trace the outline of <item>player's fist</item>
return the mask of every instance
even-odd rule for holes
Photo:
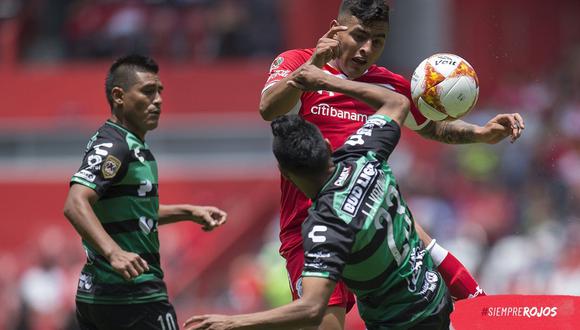
[[[130,280],[140,275],[149,269],[147,262],[143,259],[136,253],[129,252],[119,249],[111,253],[108,258],[112,268],[118,273],[126,280]]]
[[[511,143],[515,142],[521,135],[525,127],[524,121],[522,117],[519,113],[514,113],[510,114],[500,114],[491,119],[490,121],[477,132],[478,138],[478,142],[482,142],[490,144],[494,144],[499,142],[510,135],[511,139]]]
[[[314,52],[312,56],[308,62],[320,68],[322,68],[325,64],[333,59],[338,58],[340,54],[340,44],[336,37],[337,32],[346,31],[349,27],[338,25],[335,26],[331,27],[331,29],[319,39]]]
[[[288,84],[293,87],[305,91],[314,91],[324,89],[325,81],[328,77],[326,73],[317,67],[311,64],[306,63],[293,72],[292,75],[288,81]]]
[[[210,231],[217,227],[223,225],[227,220],[227,213],[224,211],[213,206],[198,206],[190,205],[190,211],[193,217],[193,221],[201,225],[203,230]]]

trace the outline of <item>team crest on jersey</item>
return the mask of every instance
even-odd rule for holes
[[[271,71],[275,70],[284,62],[284,58],[282,57],[277,57],[273,62],[271,65],[270,70]]]
[[[111,155],[108,155],[104,162],[102,166],[102,173],[104,178],[106,179],[110,179],[114,177],[117,173],[121,166],[121,161],[115,157]]]
[[[296,292],[299,298],[301,298],[303,293],[302,278],[301,276],[296,283]]]

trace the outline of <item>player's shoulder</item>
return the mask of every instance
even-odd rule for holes
[[[271,72],[281,68],[285,68],[288,66],[292,67],[301,65],[301,64],[306,62],[312,55],[314,50],[312,49],[292,49],[283,52],[276,57],[273,61],[270,67]]]
[[[278,55],[278,57],[291,57],[307,59],[311,57],[314,52],[314,48],[308,48],[304,49],[293,49],[287,50]]]
[[[365,77],[368,82],[377,83],[390,84],[410,89],[410,83],[403,75],[395,73],[383,66],[373,65],[369,69],[365,76]]]
[[[128,131],[117,124],[107,121],[102,125],[90,139],[86,147],[86,152],[90,152],[92,150],[98,153],[101,150],[105,150],[114,151],[115,154],[122,154],[130,151],[129,141],[128,136],[130,135]]]

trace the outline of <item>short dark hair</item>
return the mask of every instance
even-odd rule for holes
[[[319,129],[312,123],[306,121],[297,115],[285,115],[278,118],[271,122],[271,127],[274,138],[273,143],[273,152],[281,168],[288,171],[299,174],[315,174],[326,170],[330,161],[330,153]]]
[[[386,2],[386,0],[343,0],[339,10],[339,17],[345,15],[352,15],[361,20],[363,24],[368,24],[375,21],[383,21],[389,23],[389,6]]]
[[[129,89],[134,82],[134,72],[149,72],[157,74],[159,71],[159,65],[151,58],[146,56],[135,54],[124,56],[117,58],[109,69],[105,82],[106,95],[109,104],[113,109],[113,101],[111,93],[114,87],[120,87],[125,90]]]

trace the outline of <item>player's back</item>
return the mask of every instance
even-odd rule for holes
[[[418,236],[414,226],[414,221],[387,161],[400,137],[400,127],[387,116],[375,115],[332,155],[336,168],[317,196],[303,227],[305,259],[303,276],[315,276],[342,280],[357,297],[360,314],[369,329],[408,328],[438,312],[447,306],[448,297],[446,287]]]
[[[341,278],[348,287],[357,297],[360,314],[369,327],[373,325],[379,328],[406,327],[434,312],[446,296],[445,286],[432,261],[414,229],[414,222],[390,169],[386,162],[381,162],[370,152],[368,156],[344,161],[337,166],[336,175],[323,190],[313,208],[322,212],[328,211],[333,208],[340,219],[347,223],[355,238],[346,261]]]

